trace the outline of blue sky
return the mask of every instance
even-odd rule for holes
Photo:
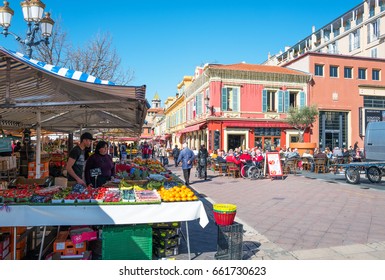
[[[266,60],[268,53],[274,54],[310,35],[313,24],[317,30],[349,10],[362,3],[362,0],[347,0],[339,1],[331,0],[315,1],[311,0],[285,1],[208,0],[202,1],[166,1],[144,0],[139,1],[121,0],[104,1],[100,0],[42,0],[46,5],[46,11],[51,12],[53,20],[61,16],[61,28],[68,33],[69,38],[75,46],[84,44],[99,32],[109,32],[113,39],[113,44],[122,59],[123,68],[135,70],[135,77],[131,85],[147,85],[147,98],[150,102],[157,91],[163,103],[167,96],[173,96],[177,91],[176,85],[187,75],[193,75],[196,66],[212,63],[229,64],[243,62],[258,64]],[[10,30],[21,36],[25,34],[25,25],[22,16],[19,0],[9,0],[10,6],[15,12]],[[0,44],[6,48],[17,49],[14,38],[0,36]]]

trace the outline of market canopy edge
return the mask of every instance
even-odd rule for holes
[[[59,131],[66,131],[70,132],[80,127],[84,129],[97,127],[104,128],[127,128],[128,136],[136,136],[140,135],[147,111],[150,106],[145,97],[146,91],[146,86],[126,86],[116,85],[112,82],[99,79],[84,73],[50,65],[31,59],[20,53],[10,51],[0,46],[0,120],[4,126],[31,127],[36,126],[36,111],[41,113],[41,127],[51,129],[57,127]]]

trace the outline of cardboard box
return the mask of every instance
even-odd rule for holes
[[[0,236],[0,251],[3,247],[4,248],[10,245],[10,235],[11,237],[10,233],[6,232],[7,233],[1,233]]]
[[[91,228],[89,227],[82,227],[80,228],[72,228],[70,229],[70,233],[71,241],[75,244],[81,243],[81,242],[97,240],[98,238],[98,233]]]
[[[6,233],[10,233],[12,236],[14,232],[14,228],[12,227],[0,227],[0,232]],[[27,228],[28,227],[16,227],[16,234],[19,235],[24,234],[26,232]]]
[[[86,251],[80,254],[74,255],[61,255],[59,252],[53,253],[52,258],[52,260],[91,260],[92,256],[92,252],[90,251]]]
[[[85,242],[81,242],[77,244],[74,244],[69,238],[69,231],[61,231],[58,235],[58,236],[54,242],[53,249],[54,253],[59,253],[63,255],[77,255],[82,253],[86,251],[87,243]]]
[[[0,248],[0,260],[2,260],[6,259],[9,254],[9,252],[10,246],[8,246],[4,248]]]

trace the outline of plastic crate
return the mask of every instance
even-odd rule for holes
[[[227,226],[218,226],[217,252],[215,256],[216,259],[218,259],[241,260],[243,253],[243,225],[235,222],[231,225]]]
[[[154,248],[154,255],[158,258],[166,257],[175,256],[179,254],[179,247],[177,246],[169,248],[166,249],[164,248]]]
[[[153,247],[162,248],[162,249],[166,249],[180,245],[180,238],[178,235],[171,238],[161,238],[153,237]]]
[[[107,226],[103,227],[102,236],[102,260],[152,260],[152,228],[147,225],[123,225],[121,226]]]

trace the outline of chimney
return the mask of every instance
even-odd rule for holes
[[[312,27],[312,32],[313,34],[316,30],[314,24]]]

